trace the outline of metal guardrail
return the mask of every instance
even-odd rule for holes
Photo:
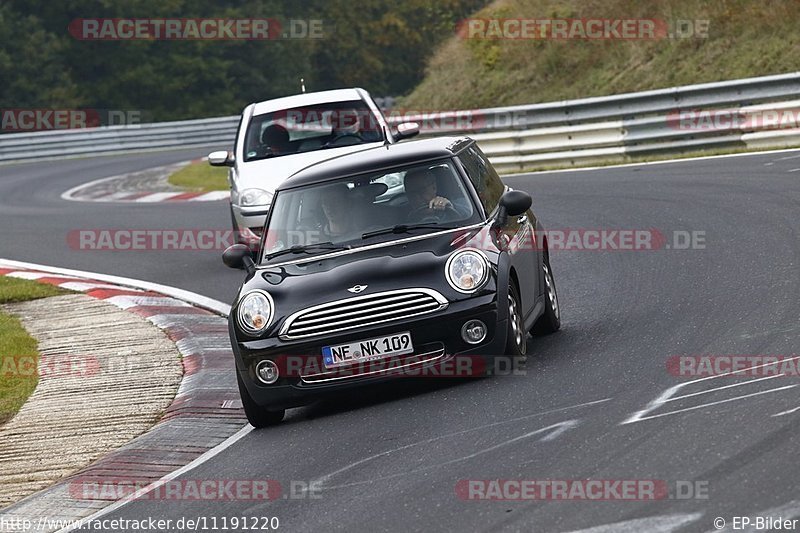
[[[119,126],[26,133],[16,133],[0,135],[0,161],[20,161],[47,158],[95,155],[220,145],[227,146],[233,143],[240,116],[182,121]]]
[[[634,156],[648,156],[734,148],[759,148],[800,146],[800,72],[695,85],[593,98],[529,105],[434,114],[406,115],[389,121],[416,120],[421,123],[423,135],[443,134],[442,123],[451,124],[445,131],[452,134],[466,133],[475,138],[500,172],[506,173],[544,167],[565,167],[598,163],[623,162]],[[686,125],[680,120],[687,111],[691,120],[706,118],[713,121],[710,125]],[[769,112],[777,113],[776,121],[770,121]],[[698,109],[706,114],[690,115]],[[468,128],[458,127],[466,123]]]
[[[623,161],[634,155],[653,155],[736,147],[780,147],[800,145],[800,130],[796,121],[800,111],[800,72],[787,74],[694,85],[658,90],[540,104],[451,112],[420,114],[388,112],[390,124],[415,120],[421,123],[422,135],[467,134],[475,138],[501,172],[513,172],[535,167],[560,166]],[[226,147],[232,145],[239,116],[175,122],[0,135],[0,162],[202,146]],[[692,110],[707,110],[717,122],[709,127],[683,127],[679,112]],[[782,117],[778,124],[762,119],[773,111]]]

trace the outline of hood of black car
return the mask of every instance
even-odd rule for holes
[[[468,231],[464,230],[431,236],[417,240],[399,239],[366,249],[357,249],[344,254],[320,254],[319,258],[311,258],[298,263],[259,267],[253,276],[242,287],[241,294],[257,288],[267,291],[273,297],[277,316],[285,316],[295,311],[319,304],[357,296],[397,289],[420,287],[435,289],[449,299],[459,299],[464,297],[450,287],[445,276],[445,266],[450,254],[469,245],[477,239],[485,239],[487,229],[483,227]],[[484,250],[491,258],[492,250]]]

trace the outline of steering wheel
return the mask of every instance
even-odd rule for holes
[[[347,134],[340,135],[322,145],[323,148],[339,146],[347,146],[357,144],[363,140],[358,134],[349,133]],[[343,145],[340,141],[349,139],[348,138],[354,139],[357,142],[345,142]]]
[[[423,206],[416,209],[411,212],[408,217],[409,220],[421,223],[427,223],[442,222],[449,219],[458,218],[462,215],[451,205],[446,206],[444,210],[436,210],[432,209],[427,206]]]
[[[261,144],[253,151],[256,151],[258,157],[262,157],[276,155],[276,151],[270,146],[265,144]]]

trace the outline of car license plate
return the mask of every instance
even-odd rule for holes
[[[329,369],[357,363],[387,358],[392,356],[413,353],[413,348],[409,331],[360,341],[354,343],[322,347],[322,353],[325,366]]]

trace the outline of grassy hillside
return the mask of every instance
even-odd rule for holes
[[[619,19],[646,18],[667,20],[709,20],[708,38],[644,40],[549,40],[465,39],[454,35],[439,48],[429,62],[425,79],[412,93],[400,102],[402,107],[414,109],[461,109],[532,103],[614,94],[696,83],[782,73],[800,70],[800,0],[747,1],[743,0],[572,0],[496,0],[474,16],[482,18],[608,18]]]

